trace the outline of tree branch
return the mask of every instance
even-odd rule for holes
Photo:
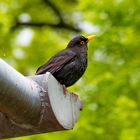
[[[65,29],[76,32],[80,32],[82,30],[80,29],[79,28],[74,26],[75,25],[71,25],[65,22],[65,20],[63,18],[62,14],[59,9],[58,9],[54,3],[51,2],[53,1],[47,0],[43,0],[43,2],[53,10],[57,17],[58,17],[59,21],[58,23],[48,23],[42,22],[44,23],[30,22],[24,22],[16,20],[16,21],[15,25],[11,27],[12,30],[22,26],[27,26],[41,28],[39,27],[44,27],[46,26],[59,29]]]
[[[72,26],[68,24],[61,22],[56,24],[50,23],[42,23],[28,22],[23,22],[17,21],[15,25],[11,27],[13,28],[11,29],[14,29],[18,27],[24,26],[37,27],[38,28],[39,27],[43,27],[48,26],[49,27],[63,29],[61,28],[65,29],[77,32],[78,32],[82,31],[78,28]]]
[[[58,17],[60,21],[60,22],[64,23],[63,17],[61,13],[57,7],[49,0],[43,0],[47,6],[49,6],[54,12]]]

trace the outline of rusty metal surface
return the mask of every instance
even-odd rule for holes
[[[35,76],[29,77],[25,77],[19,73],[10,66],[0,59],[0,138],[8,138],[21,136],[32,135],[40,133],[45,133],[53,131],[57,131],[69,129],[72,129],[77,120],[78,115],[81,107],[81,102],[77,96],[73,94],[69,93],[63,100],[60,107],[60,99],[64,96],[62,88],[60,84],[56,85],[53,83],[58,83],[54,77],[50,73],[42,75]],[[62,116],[61,107],[63,107],[63,110],[68,110],[68,109],[65,105],[68,100],[69,104],[69,111],[66,115],[66,111]],[[54,105],[56,106],[59,111],[58,115],[56,112],[54,114]],[[53,86],[55,85],[57,90],[49,90],[48,87],[56,88]],[[66,120],[65,127],[61,121]],[[52,92],[55,97],[56,98],[51,98]],[[70,113],[70,120],[66,119]],[[55,99],[55,104],[50,103]],[[61,91],[58,91],[60,87]],[[57,101],[59,96],[59,102]],[[60,116],[60,119],[57,117]],[[64,102],[64,107],[63,105]]]
[[[40,87],[37,83],[32,80],[29,80],[29,79],[25,77],[10,66],[1,59],[0,60],[0,111],[6,114],[14,121],[22,125],[22,124],[27,127],[32,127],[32,125],[35,125],[38,120],[40,111],[41,103],[40,98],[38,93],[41,92],[41,88]]]
[[[47,92],[42,92],[40,96],[41,98],[42,105],[41,106],[41,110],[40,121],[36,122],[36,125],[30,129],[22,127],[18,124],[13,123],[13,122],[6,114],[0,113],[0,138],[6,138],[22,136],[31,135],[40,133],[44,133],[54,131],[65,130],[58,122],[56,118],[55,117],[50,104]]]

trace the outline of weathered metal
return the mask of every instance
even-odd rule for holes
[[[44,133],[52,131],[56,131],[68,129],[73,129],[74,125],[77,120],[79,112],[82,107],[82,103],[76,95],[72,93],[68,93],[64,96],[63,88],[49,72],[43,75],[39,75],[27,77],[24,76],[18,72],[6,63],[1,59],[0,60],[0,116],[0,138],[5,138],[36,134],[37,133]]]

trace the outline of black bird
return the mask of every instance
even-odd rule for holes
[[[89,41],[93,39],[96,35],[92,35],[88,37],[80,36],[74,37],[68,44],[66,48],[59,52],[57,54],[50,58],[51,59],[37,69],[36,74],[37,75],[43,74],[47,72],[50,72],[61,84],[66,86],[67,87],[71,86],[72,85],[78,80],[79,80],[84,73],[87,67],[87,53],[88,49],[87,45]]]

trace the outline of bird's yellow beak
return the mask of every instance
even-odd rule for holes
[[[92,40],[97,36],[95,35],[91,35],[86,38],[88,38],[88,42]]]

